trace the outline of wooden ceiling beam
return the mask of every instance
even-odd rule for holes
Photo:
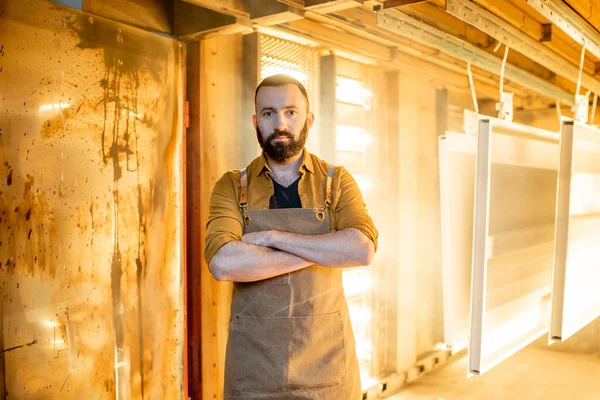
[[[244,0],[185,0],[185,2],[192,4],[215,11],[220,13],[237,17],[245,18],[249,18],[249,14],[244,5]]]
[[[357,53],[367,57],[373,58],[377,60],[388,61],[392,58],[392,48],[371,41],[362,37],[351,35],[345,32],[334,29],[330,27],[309,19],[303,19],[284,24],[283,26],[291,31],[304,32],[309,32],[313,35],[319,38],[319,43],[337,43],[346,47],[348,51]]]
[[[557,74],[567,78],[572,82],[577,82],[580,77],[579,68],[561,57],[537,41],[484,8],[468,0],[446,0],[446,6],[447,12],[485,32],[499,40],[504,41],[506,45]],[[582,77],[582,84],[592,89],[596,92],[600,92],[600,81],[585,72]],[[546,78],[551,79],[552,75]],[[523,65],[522,67],[529,68]]]
[[[345,9],[359,7],[364,4],[364,0],[304,0],[304,4],[305,10],[315,12],[321,14],[325,14],[340,11]]]
[[[321,14],[325,14],[355,7],[360,7],[365,4],[365,0],[275,0],[278,2],[307,11],[310,11]]]
[[[570,62],[574,65],[579,65],[580,52],[576,49],[572,47],[572,43],[565,34],[558,30],[554,30],[550,41],[544,41],[544,26],[518,7],[509,1],[501,0],[474,0],[475,3],[483,7],[505,21],[518,28],[523,32],[561,56]],[[584,68],[587,73],[594,74],[594,62],[590,57],[586,57]]]
[[[428,1],[429,0],[388,0],[383,3],[383,9],[393,8],[396,7],[400,7],[414,4],[421,3]]]
[[[247,0],[247,4],[250,21],[262,25],[266,26],[279,24],[304,18],[304,11],[299,8],[278,2],[273,1],[267,2],[263,0]]]
[[[173,13],[174,19],[173,26],[174,34],[179,40],[188,41],[197,41],[201,39],[215,36],[239,33],[248,33],[252,31],[252,24],[247,18],[228,15],[187,2],[179,0],[173,1]]]
[[[501,68],[501,59],[487,52],[436,27],[429,23],[395,9],[378,11],[377,16],[377,24],[395,33],[438,49],[455,57],[470,61],[474,66],[478,66],[494,74],[500,74]],[[567,104],[574,104],[573,94],[530,72],[507,63],[504,78],[517,82],[524,87],[554,99],[558,99]]]
[[[568,4],[583,18],[594,28],[597,29],[600,25],[600,9],[597,4],[592,1],[588,0],[564,0]]]
[[[411,7],[401,8],[402,12],[414,16],[431,24],[455,36],[465,40],[481,48],[487,49],[493,47],[495,40],[485,33],[478,30],[469,25],[464,23],[448,13],[442,8],[430,3],[423,3]]]

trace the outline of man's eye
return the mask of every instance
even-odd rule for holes
[[[293,110],[290,110],[289,113],[290,115],[294,116],[298,114],[298,112]]]
[[[269,117],[272,115],[272,112],[266,112],[262,115]]]

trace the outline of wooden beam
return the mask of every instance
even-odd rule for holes
[[[195,41],[208,37],[238,33],[252,32],[252,24],[245,18],[228,15],[209,9],[197,6],[181,0],[174,0],[174,34],[179,40],[188,41]]]
[[[375,21],[375,14],[367,10],[358,8],[350,10],[345,10],[338,20],[338,14],[331,14],[327,16],[318,16],[320,21],[327,23],[326,17],[330,17],[328,24],[347,31],[358,34],[362,31],[363,37],[376,36],[401,46],[397,50],[392,52],[392,60],[388,61],[378,58],[376,54],[367,53],[371,48],[366,48],[365,55],[377,61],[380,66],[389,70],[409,70],[425,76],[431,81],[455,91],[470,94],[466,73],[466,63],[429,47],[415,42],[376,26]],[[285,24],[278,26],[276,31],[280,31],[284,36],[290,34],[309,41],[321,43],[324,49],[347,52],[353,52],[353,35],[339,35],[344,39],[341,43],[328,36],[330,30],[322,30],[322,24],[314,24],[294,25],[293,31]],[[488,98],[498,101],[498,78],[493,74],[474,67],[473,72],[476,87],[479,98]],[[504,83],[506,89],[515,93],[514,107],[546,107],[549,100],[543,97],[532,93],[509,81]],[[308,18],[313,18],[316,14],[307,12]],[[315,26],[320,29],[314,31]]]
[[[212,10],[220,13],[237,17],[248,18],[250,13],[245,9],[243,0],[185,0],[186,2]]]
[[[304,0],[305,9],[308,11],[312,11],[321,14],[325,14],[342,10],[350,8],[360,7],[364,4],[364,0]]]
[[[144,29],[154,31],[165,33],[172,34],[172,25],[169,17],[170,9],[168,2],[160,0],[148,0],[141,2],[138,0],[106,0],[102,1],[86,0],[81,1],[82,7],[82,11]]]
[[[383,3],[383,9],[386,9],[396,7],[400,7],[404,6],[409,5],[425,2],[429,0],[388,0]]]
[[[552,40],[552,24],[543,24],[541,25],[542,29],[542,36],[540,39],[541,42],[551,42]]]
[[[243,168],[239,146],[232,146],[232,141],[242,137],[240,121],[236,118],[218,118],[223,111],[223,104],[226,104],[232,115],[241,115],[241,104],[240,99],[242,76],[240,58],[242,38],[238,34],[201,40],[200,45],[201,62],[200,67],[200,125],[201,129],[200,142],[200,195],[202,200],[200,209],[201,243],[199,247],[201,256],[201,277],[202,287],[200,291],[202,312],[202,347],[202,399],[223,399],[223,384],[225,351],[228,334],[228,325],[232,286],[231,282],[219,282],[214,279],[204,259],[204,246],[206,238],[206,225],[209,214],[209,200],[215,184],[225,171],[236,168]]]
[[[483,49],[492,49],[496,41],[487,34],[478,30],[454,17],[445,11],[445,9],[430,3],[424,3],[411,7],[403,8],[401,12],[414,16],[455,36],[463,39]]]
[[[319,81],[320,85],[319,92],[320,121],[319,128],[320,135],[319,140],[319,146],[320,156],[324,159],[330,160],[335,163],[336,145],[336,87],[336,80],[335,65],[336,59],[335,54],[320,56],[320,72]]]
[[[264,0],[249,0],[247,4],[249,13],[250,21],[259,24],[268,26],[283,23],[304,18],[304,11],[299,8],[278,2],[271,1],[266,3]]]
[[[550,41],[543,41],[544,37],[543,24],[534,19],[515,4],[509,1],[504,0],[500,1],[496,0],[474,0],[474,4],[478,4],[505,21],[516,27],[537,41],[541,42],[550,49],[563,57],[573,64],[578,66],[580,53],[578,50],[572,47],[572,43],[562,31],[556,29],[551,36]],[[587,57],[583,68],[587,73],[594,74],[593,62]]]
[[[591,26],[596,28],[600,26],[600,9],[594,4],[588,0],[565,0],[574,11]]]
[[[377,15],[377,24],[397,34],[403,35],[458,58],[464,59],[481,68],[497,75],[500,70],[501,60],[497,57],[492,55],[429,24],[412,16],[397,10],[380,11]],[[506,77],[523,86],[546,96],[557,99],[567,104],[573,104],[573,95],[560,87],[549,83],[541,77],[510,64],[506,64]]]
[[[201,151],[200,140],[200,43],[191,43],[187,46],[186,59],[186,98],[189,103],[189,124],[186,134],[186,199],[187,273],[187,310],[188,352],[189,396],[194,399],[200,399],[202,395],[201,367],[202,357],[201,319],[202,299],[200,294],[202,289],[201,273],[202,257],[200,249],[203,245],[201,241],[201,233],[204,229],[201,220],[200,210],[202,201],[200,184],[201,180],[200,163],[200,155]]]
[[[449,13],[495,37],[499,40],[504,40],[505,44],[520,54],[512,63],[532,71],[534,68],[522,63],[522,55],[526,56],[555,73],[567,78],[573,82],[577,82],[580,77],[579,68],[530,37],[484,8],[466,0],[447,0],[446,8]],[[600,81],[585,73],[581,77],[582,84],[596,92],[600,92]],[[552,79],[551,75],[541,75],[547,79]]]
[[[436,89],[436,120],[437,132],[438,136],[444,136],[448,128],[448,91],[444,88]]]
[[[242,78],[241,125],[244,129],[244,133],[240,142],[241,163],[245,165],[255,158],[259,152],[258,144],[250,123],[255,112],[255,101],[254,97],[256,88],[260,82],[260,57],[261,53],[260,46],[260,33],[253,33],[244,36],[242,40]]]
[[[325,45],[332,42],[342,44],[348,51],[381,60],[391,60],[392,56],[392,49],[388,47],[377,44],[369,40],[342,32],[311,20],[305,19],[290,22],[284,25],[288,30],[303,32],[310,32],[320,38],[319,41]]]

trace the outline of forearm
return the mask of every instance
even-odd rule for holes
[[[308,267],[314,263],[305,260],[295,255],[286,253],[286,252],[239,241],[232,241],[221,247],[210,261],[209,268],[215,279],[222,281],[247,282],[259,281]]]
[[[322,266],[343,268],[369,265],[371,263],[374,251],[374,247],[373,242],[357,229],[350,228],[339,231],[331,232],[320,235],[305,235],[279,231],[270,231],[269,240],[269,247],[275,248]]]

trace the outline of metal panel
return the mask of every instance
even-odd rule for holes
[[[475,136],[449,132],[444,136],[439,137],[440,198],[441,212],[441,232],[443,284],[444,326],[444,343],[451,347],[452,354],[468,347],[469,310],[469,301],[471,274],[472,239],[473,225],[473,212],[475,169],[475,157],[477,145],[477,140]]]
[[[600,298],[597,287],[600,275],[600,130],[569,120],[563,120],[561,128],[559,174],[557,196],[557,212],[555,226],[554,266],[552,300],[552,314],[550,336],[551,340],[564,341],[600,315]]]
[[[479,122],[476,163],[474,221],[473,258],[473,263],[471,294],[471,321],[469,355],[469,368],[471,372],[478,373],[483,370],[483,353],[482,355],[484,317],[486,305],[487,263],[486,248],[489,229],[490,190],[492,131],[491,121],[482,118]]]
[[[502,60],[472,45],[400,11],[391,9],[377,12],[377,25],[393,32],[444,52],[494,74],[500,75]],[[569,105],[574,105],[574,95],[535,75],[510,64],[507,64],[505,70],[505,78],[536,92]]]
[[[469,346],[469,374],[482,374],[548,331],[548,308],[550,299],[553,233],[552,224],[555,214],[555,204],[552,198],[556,191],[556,170],[558,162],[558,143],[547,138],[553,134],[549,131],[541,137],[524,134],[524,127],[503,122],[497,132],[494,118],[481,117],[479,121],[475,189],[475,205],[473,237],[471,288],[471,316]],[[461,267],[453,265],[451,272]]]
[[[146,398],[184,398],[184,370],[183,211],[182,44],[174,40],[53,3],[34,0],[4,1],[0,15],[0,90],[2,94],[0,120],[0,262],[1,300],[0,313],[0,392],[14,398]]]

